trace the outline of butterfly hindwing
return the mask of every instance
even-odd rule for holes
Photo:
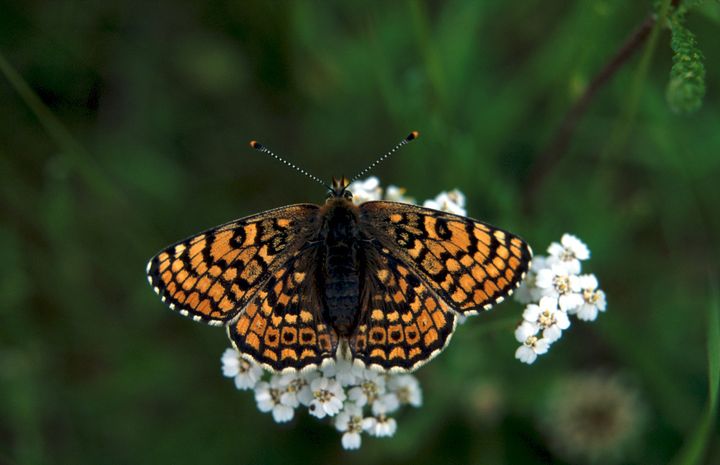
[[[316,228],[318,205],[300,204],[280,208],[231,222],[204,232],[170,246],[151,259],[147,268],[148,279],[163,301],[182,314],[213,325],[222,325],[235,316],[283,263],[299,251],[306,241],[308,234],[313,234]]]
[[[413,270],[454,310],[466,315],[473,314],[482,309],[487,309],[511,293],[520,283],[529,267],[532,254],[530,247],[520,238],[496,227],[461,216],[407,204],[382,201],[374,201],[361,204],[361,226],[367,235]]]
[[[367,261],[367,277],[365,289],[361,301],[361,311],[356,331],[349,343],[353,358],[358,359],[366,365],[390,371],[408,371],[413,370],[437,355],[448,343],[455,327],[456,316],[442,299],[420,279],[414,271],[389,254],[371,248],[366,251]]]
[[[316,248],[308,248],[284,266],[276,270],[263,288],[259,290],[240,315],[228,325],[228,334],[236,349],[241,353],[273,371],[296,370],[321,365],[323,361],[334,357],[338,342],[337,336],[333,329],[322,321],[315,277],[316,263]]]

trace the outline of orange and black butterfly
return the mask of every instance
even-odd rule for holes
[[[376,200],[355,205],[345,177],[332,182],[324,205],[300,204],[278,208],[221,225],[167,247],[150,260],[147,268],[148,280],[162,300],[182,315],[211,325],[226,326],[231,342],[242,355],[273,371],[291,371],[320,366],[339,357],[351,358],[355,363],[393,372],[414,370],[442,351],[451,338],[459,315],[470,315],[489,308],[514,291],[524,277],[531,260],[531,249],[521,238],[493,226],[461,216],[403,203]],[[377,162],[418,136],[415,131]],[[283,161],[255,141],[250,145]]]

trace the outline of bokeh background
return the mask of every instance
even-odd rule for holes
[[[546,155],[567,111],[654,5],[616,0],[541,1],[249,2],[217,0],[204,2],[4,1],[0,1],[0,302],[0,464],[371,463],[578,463],[592,461],[591,443],[573,456],[556,431],[586,429],[589,439],[610,437],[602,463],[720,463],[720,442],[710,426],[707,336],[711,312],[716,311],[720,183],[720,50],[717,46],[720,6],[709,0],[688,13],[686,21],[706,58],[707,92],[702,108],[686,116],[672,111],[665,97],[672,61],[669,30],[662,24],[595,95],[563,150]],[[509,301],[461,326],[446,352],[418,372],[424,391],[424,406],[403,412],[394,439],[366,439],[360,452],[343,452],[337,432],[302,413],[290,424],[278,425],[256,409],[254,399],[221,376],[219,356],[228,345],[223,331],[186,321],[163,306],[147,285],[143,270],[149,257],[171,242],[224,221],[286,204],[324,200],[322,188],[246,146],[255,138],[323,178],[357,172],[414,128],[423,136],[375,171],[384,184],[401,185],[420,200],[455,187],[467,194],[469,214],[520,233],[539,251],[568,231],[587,241],[593,255],[585,269],[598,275],[610,307],[594,324],[578,323],[532,367],[515,361],[512,331],[523,307]],[[577,424],[565,424],[570,397],[593,400],[592,388],[620,397],[576,415]],[[639,421],[619,433],[611,426],[616,405]]]

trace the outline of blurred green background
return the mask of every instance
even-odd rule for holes
[[[720,47],[720,4],[708,0],[685,18],[706,58],[707,94],[702,108],[690,115],[674,114],[664,97],[672,63],[669,29],[662,27],[599,91],[555,164],[542,155],[571,105],[653,7],[652,3],[615,0],[569,1],[298,2],[213,0],[205,2],[0,1],[0,258],[0,464],[371,463],[566,463],[587,461],[587,453],[571,458],[553,440],[547,423],[562,422],[550,397],[554,385],[598,375],[622,383],[638,422],[628,443],[608,453],[605,463],[720,463],[720,442],[708,423],[708,315],[716,308],[720,185]],[[147,285],[143,269],[150,256],[169,243],[225,221],[286,204],[324,200],[319,186],[246,147],[255,138],[321,177],[358,172],[414,128],[423,137],[375,171],[383,183],[403,186],[419,200],[455,187],[467,194],[469,214],[519,233],[539,252],[568,231],[586,240],[594,256],[584,269],[598,275],[610,307],[594,324],[577,322],[548,354],[529,367],[514,360],[513,326],[523,307],[511,301],[461,326],[446,352],[418,372],[424,391],[424,406],[401,413],[397,435],[391,439],[366,438],[360,452],[343,452],[337,432],[302,413],[291,424],[279,425],[257,410],[251,393],[238,391],[220,372],[219,355],[228,345],[222,330],[191,323],[165,308]]]

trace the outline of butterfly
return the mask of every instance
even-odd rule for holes
[[[449,342],[460,316],[473,315],[502,301],[520,284],[530,266],[532,252],[527,243],[514,234],[467,217],[398,202],[370,201],[355,206],[347,178],[333,179],[324,205],[302,204],[286,206],[232,221],[168,246],[149,261],[146,274],[153,289],[170,308],[193,320],[227,328],[229,339],[242,356],[274,372],[289,372],[323,366],[342,356],[358,364],[381,371],[402,372],[415,370],[441,352]],[[371,167],[418,135],[415,131]],[[251,146],[289,164],[255,141]],[[315,180],[320,180],[292,165]]]

